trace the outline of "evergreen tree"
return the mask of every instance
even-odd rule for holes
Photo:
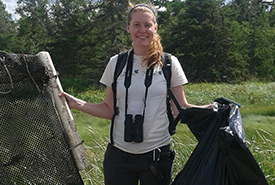
[[[224,38],[225,38],[224,42],[225,46],[223,51],[225,54],[223,59],[221,59],[221,64],[220,62],[219,67],[220,71],[223,71],[222,81],[229,81],[227,82],[233,81],[237,82],[241,81],[246,80],[249,78],[249,53],[249,47],[247,47],[250,34],[250,30],[249,25],[247,22],[240,23],[237,21],[230,21],[224,29],[224,34],[225,32]]]
[[[274,80],[275,78],[275,48],[274,44],[275,38],[275,28],[270,27],[269,22],[269,15],[267,11],[265,6],[263,6],[259,16],[257,19],[257,25],[254,31],[254,37],[253,59],[251,62],[251,66],[253,70],[259,78],[266,80]]]
[[[0,50],[4,50],[8,52],[11,52],[12,50],[12,43],[11,43],[15,35],[15,24],[12,19],[11,14],[9,14],[6,10],[5,11],[6,7],[1,0],[0,1]]]
[[[178,19],[184,15],[182,15],[185,11],[185,3],[180,1],[174,1],[172,2],[166,2],[164,6],[166,10],[162,12],[159,12],[158,21],[159,29],[158,31],[162,38],[162,43],[165,51],[173,53],[174,55],[181,56],[182,54],[178,49],[180,48],[179,39],[181,39],[180,35],[182,32],[181,27],[183,24],[184,20]],[[178,36],[180,38],[175,38]],[[178,30],[174,29],[178,28]],[[177,39],[176,41],[173,39]]]
[[[95,39],[94,30],[95,30],[92,24],[94,17],[95,12],[90,9],[91,3],[87,0],[57,0],[52,6],[52,16],[53,28],[51,37],[52,37],[54,41],[51,46],[51,51],[54,61],[56,61],[56,65],[61,75],[68,77],[73,77],[77,76],[81,77],[81,75],[85,74],[86,70],[89,70],[92,65],[92,58],[95,57],[96,50],[93,46],[93,40]]]
[[[208,0],[204,1],[196,0],[187,0],[185,9],[183,9],[176,15],[175,20],[174,26],[170,29],[171,36],[170,38],[174,43],[171,48],[174,48],[175,52],[174,52],[179,58],[188,76],[191,81],[220,81],[220,76],[219,71],[216,66],[219,66],[219,59],[223,57],[219,55],[221,55],[222,48],[221,44],[220,44],[222,40],[221,35],[222,17],[220,11],[220,7],[223,1]]]
[[[122,0],[105,0],[100,2],[98,6],[98,10],[99,10],[96,16],[96,19],[95,24],[99,29],[98,38],[98,42],[101,46],[106,55],[106,58],[108,58],[112,55],[116,54],[122,50],[128,49],[130,42],[126,28],[128,11],[128,1],[126,0],[120,1]]]
[[[94,37],[94,45],[97,49],[95,61],[97,65],[97,69],[96,69],[98,77],[96,81],[98,81],[103,72],[104,69],[111,56],[115,55],[121,51],[129,49],[129,47],[131,44],[126,28],[128,8],[128,1],[126,0],[120,1],[122,0],[105,0],[103,1],[99,1],[94,8],[97,10],[95,17],[93,21],[93,25],[96,31],[92,36]]]
[[[15,49],[19,52],[31,54],[35,54],[40,51],[44,50],[48,51],[47,45],[52,42],[51,38],[49,37],[49,33],[51,30],[51,23],[49,17],[49,4],[48,0],[18,0],[17,5],[16,12],[22,17],[18,21],[19,26],[18,31],[19,29],[18,41],[18,45],[20,45],[18,49]]]
[[[55,44],[54,42],[52,53],[54,53],[55,60],[58,61],[58,67],[63,75],[77,76],[81,76],[87,79],[92,79],[91,83],[97,83],[104,69],[109,58],[113,55],[117,53],[128,45],[129,43],[127,39],[125,10],[127,7],[127,1],[101,1],[93,2],[86,0],[77,0],[73,1],[65,0],[57,0],[53,7],[53,22],[55,22],[54,36]],[[125,7],[124,9],[120,7]]]
[[[253,78],[264,80],[274,80],[275,73],[274,64],[275,23],[274,2],[246,0],[188,0],[184,1],[178,0],[171,1],[157,0],[144,0],[155,5],[157,9],[161,8],[162,11],[158,11],[158,24],[164,50],[173,54],[178,57],[190,81],[194,82],[215,81],[239,81]],[[18,5],[16,12],[20,15],[20,19],[14,23],[10,14],[5,11],[5,4],[0,0],[0,49],[11,52],[33,54],[43,50],[49,51],[56,67],[61,76],[68,78],[77,78],[92,83],[97,83],[108,61],[111,56],[129,48],[131,41],[126,29],[128,11],[128,0],[102,0],[98,1],[82,0],[57,0],[53,3],[49,0],[18,0]],[[140,0],[131,0],[134,4],[144,2]]]

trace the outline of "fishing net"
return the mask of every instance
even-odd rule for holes
[[[51,61],[46,52],[35,55],[9,54],[0,51],[0,184],[6,185],[13,184],[75,184],[83,184],[79,171],[80,169],[77,158],[74,154],[76,148],[82,147],[81,143],[72,145],[73,141],[69,141],[71,132],[75,134],[76,130],[73,126],[68,133],[64,132],[69,129],[66,127],[62,117],[65,114],[61,112],[56,102],[54,89],[57,86],[52,82],[58,79],[54,70],[49,68],[45,61]],[[80,158],[82,163],[86,162],[85,155],[81,154]],[[73,120],[68,119],[70,123]],[[65,110],[63,105],[60,106]]]

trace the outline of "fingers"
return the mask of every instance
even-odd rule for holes
[[[219,104],[217,102],[213,102],[210,104],[212,109],[217,112],[219,107]]]
[[[65,92],[60,92],[59,95],[59,97],[64,97],[68,103],[71,101],[73,100],[71,99],[75,98],[71,95]]]
[[[61,91],[60,93],[59,91],[59,96],[61,97],[65,97],[66,99],[69,98],[73,98],[73,96],[65,92]]]
[[[59,94],[57,95],[61,96],[65,96],[65,92],[59,92]]]

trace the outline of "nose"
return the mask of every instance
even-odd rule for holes
[[[145,32],[146,29],[144,25],[141,25],[139,31],[141,32]]]

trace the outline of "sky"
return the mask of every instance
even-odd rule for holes
[[[10,13],[11,14],[13,19],[18,19],[19,17],[18,15],[14,13],[15,11],[16,6],[17,4],[17,0],[2,0],[2,1],[6,6],[6,11]]]

